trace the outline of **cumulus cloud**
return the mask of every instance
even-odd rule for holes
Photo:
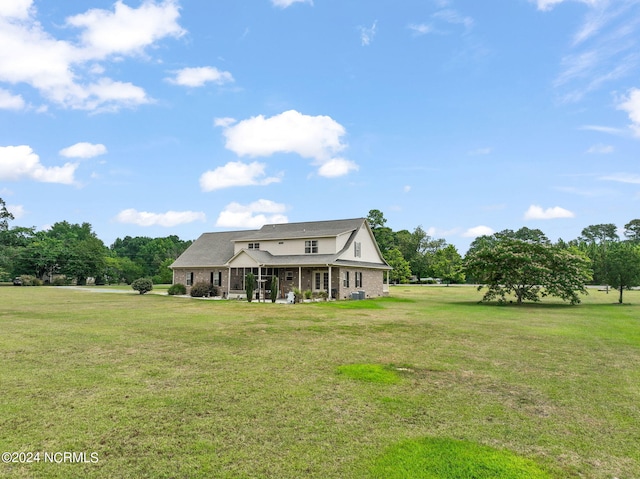
[[[361,42],[362,46],[368,46],[373,40],[377,32],[377,20],[375,20],[371,27],[359,27],[360,35]]]
[[[334,158],[322,163],[318,170],[318,175],[328,178],[333,178],[346,175],[352,171],[356,171],[359,169],[358,165],[351,161],[343,158]]]
[[[311,0],[271,0],[271,3],[275,6],[282,8],[286,8],[296,3],[307,3],[311,5],[313,5],[313,1]]]
[[[4,46],[0,51],[0,80],[12,84],[25,83],[38,90],[43,97],[66,108],[103,111],[135,106],[151,102],[144,89],[128,82],[115,81],[102,75],[105,69],[100,62],[127,57],[140,56],[147,47],[168,36],[178,37],[185,33],[178,24],[179,8],[176,0],[166,0],[159,2],[144,0],[138,8],[132,8],[119,1],[115,2],[113,10],[92,9],[84,13],[67,18],[64,27],[81,29],[79,42],[59,40],[45,30],[37,18],[37,12],[29,1],[11,0],[3,2],[0,8],[0,44]]]
[[[488,236],[493,234],[494,230],[488,226],[482,225],[470,228],[463,233],[462,232],[462,237],[473,238],[481,236]]]
[[[631,121],[631,128],[635,136],[640,137],[640,89],[635,88],[630,90],[628,94],[618,106],[618,109],[625,111],[628,114]]]
[[[20,110],[25,107],[25,103],[23,98],[19,95],[13,95],[8,91],[4,89],[0,88],[0,109],[15,110]]]
[[[277,203],[270,200],[261,199],[247,205],[243,205],[236,202],[228,204],[220,214],[216,222],[216,226],[230,228],[259,228],[266,224],[287,223],[288,219],[285,214],[287,207],[283,204]]]
[[[237,162],[230,162],[225,165],[204,173],[200,178],[200,184],[202,191],[207,192],[225,188],[238,186],[265,185],[281,181],[279,177],[266,177],[265,169],[266,167],[265,163],[254,162],[247,164],[239,161]]]
[[[538,219],[545,220],[549,219],[568,218],[572,218],[576,215],[574,213],[566,209],[557,206],[544,209],[537,205],[531,205],[524,215],[524,220],[534,219]]]
[[[233,77],[230,72],[221,71],[214,67],[194,67],[190,68],[186,68],[172,72],[176,75],[172,78],[167,78],[167,81],[176,85],[191,87],[200,87],[209,82],[212,82],[220,85],[234,81]]]
[[[269,118],[260,115],[238,122],[228,118],[215,120],[215,125],[223,127],[226,140],[225,147],[240,156],[265,157],[277,153],[294,153],[306,158],[313,159],[315,164],[319,166],[318,173],[322,176],[334,177],[346,174],[357,169],[357,164],[336,156],[341,151],[347,147],[342,139],[346,133],[345,128],[329,116],[311,116],[302,114],[294,110],[290,110]]]
[[[127,209],[119,212],[115,219],[120,223],[133,224],[146,227],[151,226],[173,227],[182,224],[191,223],[197,221],[206,221],[206,216],[203,212],[185,211],[169,211],[165,213],[157,213],[138,211],[135,209]]]
[[[93,144],[86,142],[80,142],[59,151],[59,154],[64,157],[71,158],[81,158],[86,159],[102,155],[107,153],[107,148],[102,144]]]
[[[18,181],[24,179],[29,179],[40,182],[51,183],[74,184],[74,175],[78,165],[77,163],[66,163],[62,166],[46,167],[41,163],[38,155],[28,145],[14,146],[0,147],[0,180],[13,181]]]

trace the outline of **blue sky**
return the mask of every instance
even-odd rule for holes
[[[378,0],[141,0],[65,2],[2,0],[0,16],[0,194],[17,219],[11,224],[45,229],[57,221],[89,222],[107,246],[120,236],[175,236],[193,240],[203,232],[258,227],[265,223],[309,221],[366,216],[370,209],[381,209],[393,230],[423,228],[435,238],[444,238],[464,253],[475,236],[524,226],[541,229],[552,239],[575,239],[587,225],[603,223],[622,225],[640,216],[640,0],[404,0],[397,2]]]

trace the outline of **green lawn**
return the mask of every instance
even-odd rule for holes
[[[549,299],[536,305],[508,306],[476,304],[483,294],[470,287],[399,287],[392,288],[392,297],[375,300],[294,305],[205,300],[145,294],[101,294],[55,287],[0,287],[0,452],[40,452],[40,463],[0,464],[0,477],[226,478],[470,478],[510,477],[631,479],[640,477],[640,292],[625,292],[626,305],[615,305],[617,295],[594,291],[575,308]],[[44,463],[44,452],[85,452],[88,463]]]

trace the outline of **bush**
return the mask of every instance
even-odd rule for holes
[[[255,289],[256,284],[255,275],[252,273],[248,273],[245,278],[245,289],[247,300],[248,302],[252,302],[253,297],[253,293]]]
[[[145,294],[153,289],[153,283],[151,279],[147,278],[139,278],[132,282],[131,287],[135,290],[139,292],[139,294]]]
[[[38,278],[34,276],[30,275],[21,275],[20,278],[23,286],[42,286],[42,281]]]
[[[51,284],[54,286],[65,286],[70,284],[70,282],[67,278],[63,277],[56,277]]]
[[[206,297],[211,296],[216,294],[216,288],[212,284],[205,282],[198,282],[192,286],[190,293],[191,297]]]
[[[312,291],[308,289],[303,292],[304,296],[304,299],[308,300],[312,299],[313,295],[313,293]]]
[[[171,285],[168,289],[168,294],[171,295],[185,295],[186,293],[186,288],[185,284],[178,283]]]

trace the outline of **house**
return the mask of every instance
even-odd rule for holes
[[[245,278],[250,272],[254,274],[264,294],[269,290],[274,276],[280,281],[277,297],[283,298],[295,288],[319,293],[323,291],[335,299],[350,299],[354,293],[370,297],[376,297],[388,294],[389,272],[392,268],[384,260],[366,218],[339,220],[264,225],[260,230],[252,230],[204,233],[170,266],[173,271],[173,283],[186,284],[188,291],[194,283],[205,282],[218,286],[221,297],[232,298],[245,297]]]

